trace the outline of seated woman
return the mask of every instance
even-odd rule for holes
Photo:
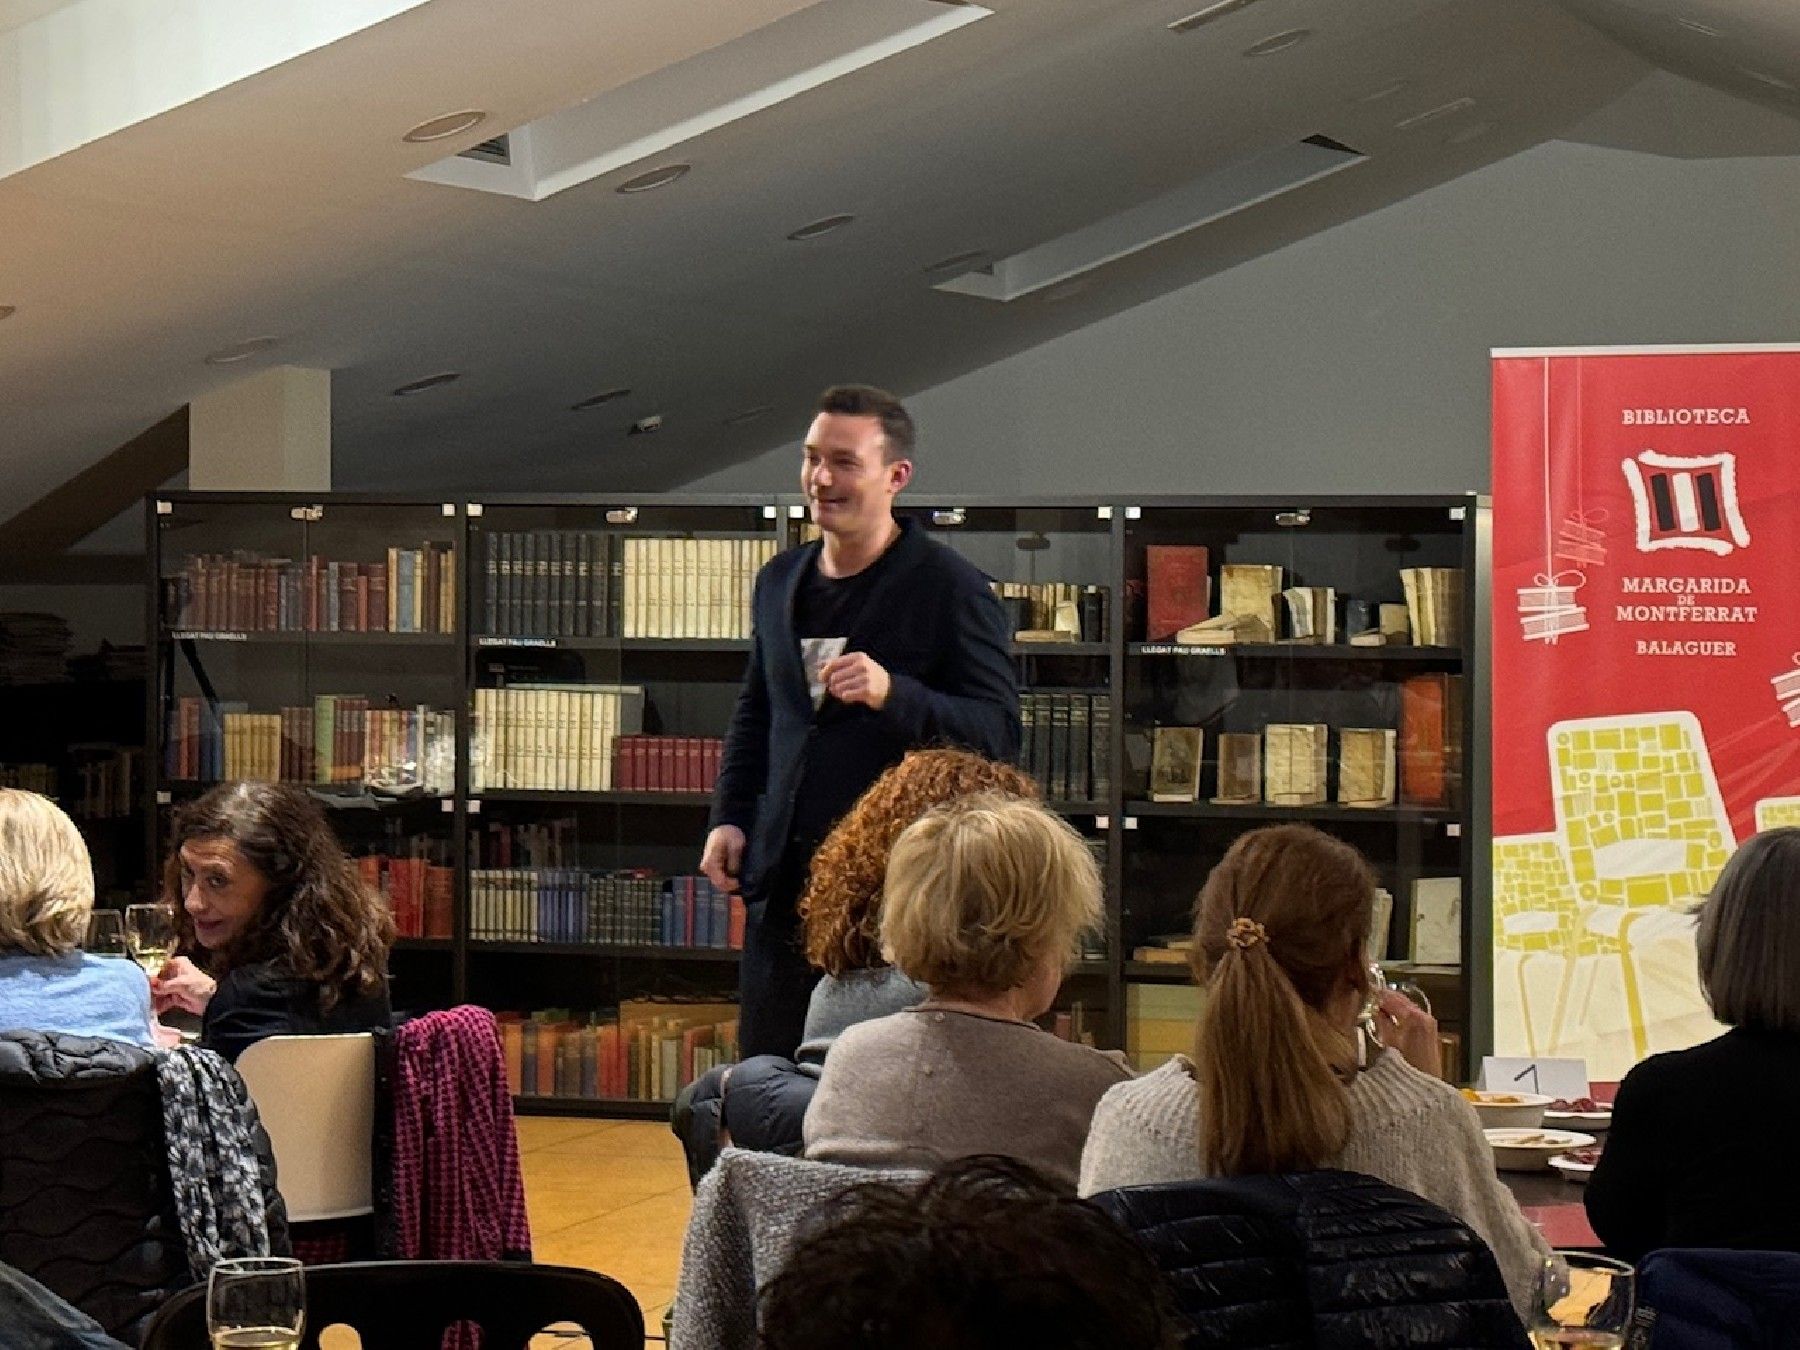
[[[1584,1198],[1592,1227],[1611,1253],[1633,1262],[1657,1247],[1695,1247],[1800,1252],[1800,1191],[1793,1160],[1792,1130],[1800,1114],[1800,828],[1778,828],[1752,836],[1726,863],[1700,913],[1697,941],[1699,983],[1715,1016],[1732,1029],[1694,1048],[1651,1056],[1629,1071],[1618,1088],[1611,1127]]]
[[[673,1126],[688,1155],[691,1179],[696,1185],[724,1145],[793,1155],[801,1151],[801,1124],[832,1041],[851,1025],[902,1010],[926,999],[928,990],[885,962],[880,950],[879,917],[884,875],[892,846],[903,830],[933,806],[985,790],[1036,800],[1037,784],[1018,769],[957,748],[912,751],[872,784],[814,852],[807,887],[799,902],[806,956],[823,975],[812,993],[801,1044],[793,1061],[777,1056],[756,1056],[740,1064],[709,1071],[677,1105]]]
[[[89,853],[75,825],[61,809],[42,795],[14,789],[0,789],[0,1030],[52,1031],[117,1040],[145,1048],[155,1048],[150,989],[142,970],[132,960],[83,954],[79,949],[94,905],[94,883]]]
[[[1100,920],[1101,882],[1092,854],[1070,826],[1034,802],[989,793],[962,798],[932,810],[906,829],[893,846],[885,877],[881,922],[884,955],[902,970],[929,985],[930,997],[917,1007],[849,1027],[834,1042],[804,1121],[805,1157],[854,1165],[928,1168],[973,1154],[1002,1154],[1025,1162],[1071,1191],[1093,1108],[1107,1088],[1131,1076],[1119,1056],[1057,1039],[1032,1023],[1052,1005],[1082,933]]]
[[[1081,1167],[1080,1193],[1207,1176],[1231,1177],[1333,1168],[1368,1174],[1430,1200],[1474,1229],[1493,1248],[1516,1310],[1529,1313],[1544,1244],[1496,1176],[1492,1153],[1470,1104],[1435,1075],[1438,1053],[1435,1021],[1399,994],[1384,992],[1375,1013],[1386,1046],[1364,1047],[1357,1022],[1370,993],[1366,956],[1375,878],[1356,850],[1308,826],[1279,826],[1250,831],[1236,839],[1199,893],[1192,962],[1206,996],[1193,1061],[1179,1055],[1144,1077],[1110,1091],[1096,1110]]]
[[[247,1046],[268,1036],[366,1031],[390,1025],[386,962],[393,935],[393,920],[383,900],[367,888],[334,836],[319,805],[300,788],[259,782],[221,784],[177,814],[164,881],[164,897],[175,910],[176,955],[152,983],[157,1009],[177,1007],[202,1015],[201,1044],[234,1061]]]

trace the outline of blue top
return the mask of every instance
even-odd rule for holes
[[[60,956],[44,956],[13,952],[0,955],[0,1030],[29,1029],[111,1039],[154,1050],[149,979],[133,961],[120,957],[104,957],[78,952]]]

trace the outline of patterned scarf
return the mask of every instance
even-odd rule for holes
[[[184,1045],[158,1054],[158,1068],[170,1178],[193,1278],[204,1282],[217,1260],[270,1254],[270,1247],[261,1177],[253,1139],[259,1123],[244,1083],[233,1068],[214,1052]]]

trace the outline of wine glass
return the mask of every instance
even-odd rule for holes
[[[1631,1265],[1589,1253],[1554,1251],[1545,1259],[1540,1270],[1530,1332],[1537,1350],[1614,1350],[1623,1345],[1634,1307],[1635,1273]]]
[[[208,1279],[207,1324],[213,1350],[297,1350],[305,1321],[305,1292],[303,1268],[297,1259],[278,1257],[224,1259],[215,1264]]]
[[[133,904],[126,908],[124,918],[126,940],[132,956],[148,975],[156,976],[167,962],[173,941],[174,926],[171,908],[162,904]]]
[[[95,909],[90,913],[82,948],[90,954],[109,956],[129,956],[130,952],[126,937],[123,917],[117,910]]]

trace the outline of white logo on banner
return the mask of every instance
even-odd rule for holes
[[[1678,457],[1647,450],[1620,462],[1634,501],[1637,549],[1642,552],[1688,548],[1723,555],[1750,544],[1749,535],[1738,506],[1734,455],[1727,453],[1709,456]]]

